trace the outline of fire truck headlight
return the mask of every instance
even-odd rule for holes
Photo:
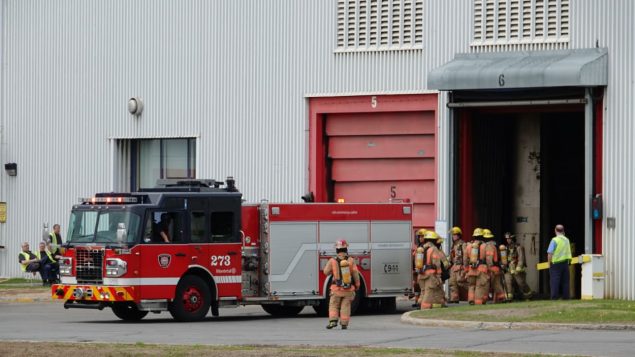
[[[59,272],[61,276],[71,276],[72,274],[72,258],[68,257],[64,257],[59,260]]]
[[[119,277],[124,275],[127,271],[127,262],[121,259],[117,258],[107,258],[106,261],[106,277]]]

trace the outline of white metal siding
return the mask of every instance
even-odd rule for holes
[[[8,177],[2,172],[2,200],[8,203],[8,223],[0,225],[0,244],[7,247],[0,251],[0,276],[20,275],[17,260],[20,241],[27,240],[33,245],[41,238],[41,222],[60,223],[65,235],[69,210],[79,197],[128,185],[121,175],[111,172],[111,159],[123,165],[126,159],[113,152],[110,138],[197,137],[198,177],[220,179],[232,174],[247,200],[298,201],[308,185],[308,111],[306,95],[310,93],[407,93],[424,91],[426,69],[422,50],[396,51],[373,53],[334,54],[337,44],[337,3],[333,0],[309,1],[158,1],[2,0],[3,42],[2,142],[0,157],[2,163],[18,163],[18,177]],[[136,118],[127,113],[127,98],[140,96],[145,104],[143,115]]]
[[[635,137],[633,93],[635,50],[633,42],[635,6],[631,0],[613,0],[610,7],[598,0],[569,0],[569,42],[469,47],[473,37],[473,0],[426,0],[423,4],[423,22],[413,34],[423,37],[423,50],[347,53],[333,53],[345,39],[338,36],[338,0],[202,1],[145,0],[135,1],[60,0],[54,1],[2,0],[2,84],[0,140],[0,163],[17,162],[18,177],[0,174],[1,201],[8,202],[8,220],[0,229],[0,276],[20,275],[17,260],[20,240],[35,244],[40,237],[42,222],[61,223],[65,234],[69,210],[79,196],[126,185],[124,175],[112,173],[111,160],[122,165],[127,158],[119,156],[108,138],[197,137],[198,177],[221,178],[233,174],[249,202],[265,198],[275,201],[298,201],[308,185],[308,120],[306,95],[425,92],[428,71],[452,59],[457,52],[535,50],[600,46],[609,48],[609,85],[605,96],[603,169],[605,216],[616,218],[617,229],[604,229],[608,297],[635,299],[635,222],[635,198],[631,182],[635,174],[632,160],[625,159],[635,154],[631,138]],[[446,93],[440,93],[438,117],[438,219],[447,220],[449,191]],[[126,100],[137,95],[145,101],[145,112],[137,119],[126,113]],[[503,20],[509,37],[523,21],[498,17],[499,32]],[[390,41],[378,27],[365,40],[381,45]],[[549,10],[544,20],[549,31]]]
[[[635,45],[632,34],[635,33],[635,25],[632,20],[635,16],[635,2],[628,0],[612,1],[610,7],[604,2],[589,0],[578,0],[571,3],[571,45],[576,48],[600,46],[609,48],[609,83],[604,99],[603,126],[603,192],[604,204],[603,237],[603,252],[605,256],[606,282],[605,292],[607,297],[635,300],[635,242],[633,238],[635,234],[635,193],[633,189],[633,180],[635,169],[632,158],[635,153],[635,146],[633,140],[635,129],[633,122],[635,115],[634,93],[635,71]],[[606,229],[606,217],[616,217],[616,229]]]

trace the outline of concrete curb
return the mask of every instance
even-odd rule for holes
[[[553,323],[513,322],[491,322],[469,321],[443,320],[419,318],[411,316],[416,310],[403,313],[401,317],[401,322],[407,324],[430,327],[430,326],[452,328],[491,330],[502,330],[506,329],[521,330],[597,330],[620,331],[635,331],[635,325],[605,324],[575,324]]]
[[[52,298],[50,293],[48,292],[31,293],[27,293],[23,295],[17,294],[7,295],[3,294],[0,289],[0,304],[5,303],[29,303],[52,302],[57,300]]]

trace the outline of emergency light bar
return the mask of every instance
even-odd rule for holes
[[[97,203],[115,204],[130,203],[139,203],[139,198],[135,196],[120,197],[103,197],[101,196],[99,197],[79,198],[79,202],[82,203],[96,204]]]

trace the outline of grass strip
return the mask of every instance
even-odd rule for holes
[[[26,356],[33,357],[59,355],[122,356],[161,356],[178,357],[201,356],[221,356],[225,357],[244,356],[269,356],[276,357],[299,356],[314,356],[318,357],[327,356],[347,357],[360,356],[397,356],[440,357],[444,356],[455,357],[507,357],[554,356],[541,354],[524,354],[493,352],[451,351],[427,349],[378,348],[356,346],[338,347],[284,346],[267,346],[253,345],[231,346],[185,345],[165,345],[138,343],[126,344],[39,342],[24,342],[2,341],[0,345],[0,356]]]
[[[623,300],[584,300],[550,301],[541,301],[519,302],[505,304],[472,306],[468,305],[455,306],[445,309],[435,309],[415,312],[411,316],[416,318],[465,321],[500,322],[523,322],[556,323],[597,324],[609,324],[613,323],[628,324],[635,324],[635,302]]]

